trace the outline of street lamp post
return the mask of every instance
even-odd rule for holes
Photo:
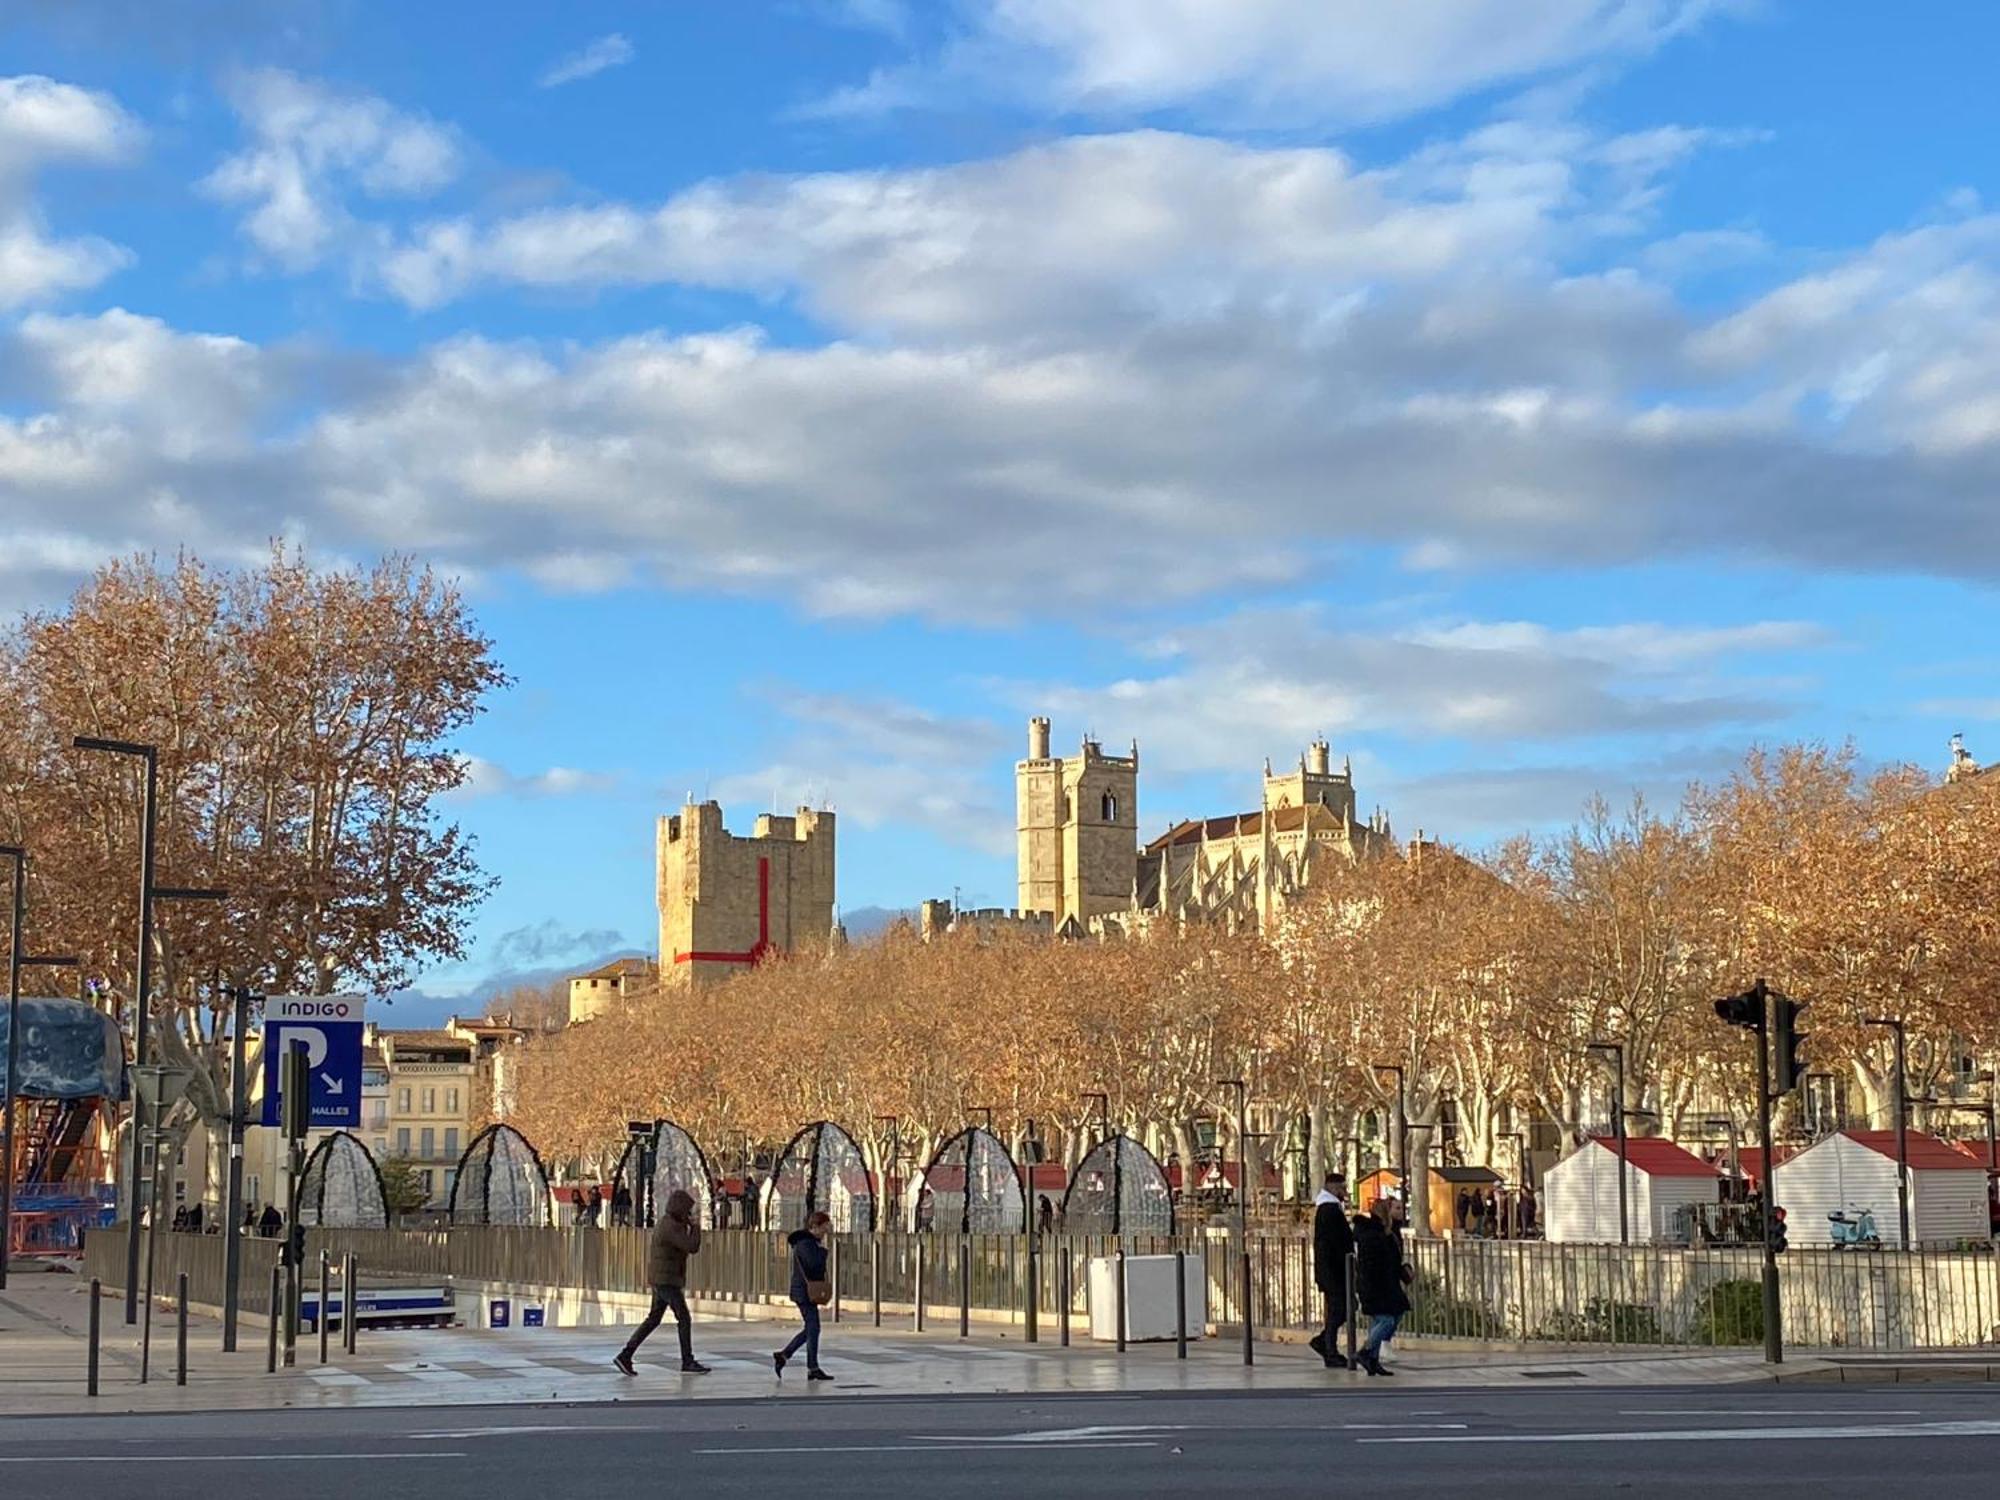
[[[1908,1122],[1909,1099],[1906,1086],[1906,1029],[1903,1020],[1886,1018],[1864,1018],[1863,1024],[1886,1028],[1892,1032],[1894,1045],[1894,1078],[1900,1247],[1907,1251],[1911,1244],[1911,1231],[1909,1193]]]
[[[1412,1185],[1409,1174],[1408,1147],[1408,1121],[1406,1071],[1403,1065],[1378,1063],[1373,1065],[1376,1073],[1392,1073],[1396,1080],[1397,1104],[1396,1110],[1397,1148],[1397,1167],[1406,1208],[1406,1213],[1412,1198]]]
[[[887,1162],[882,1173],[882,1193],[887,1200],[892,1215],[896,1216],[896,1227],[899,1233],[904,1227],[900,1221],[900,1205],[894,1182],[894,1174],[899,1166],[901,1153],[899,1116],[886,1114],[874,1116],[876,1123],[887,1123],[890,1129],[891,1144]],[[885,1216],[878,1212],[875,1216],[879,1233]]]
[[[1624,1046],[1619,1043],[1594,1042],[1587,1045],[1586,1051],[1612,1054],[1615,1069],[1613,1103],[1614,1127],[1618,1159],[1618,1189],[1621,1245],[1629,1245],[1629,1168],[1624,1087]]]
[[[151,996],[153,905],[156,899],[222,900],[228,893],[219,889],[163,888],[155,885],[155,841],[158,770],[157,746],[88,736],[73,736],[72,748],[140,759],[145,767],[140,840],[139,930],[134,985],[134,1066],[150,1064],[148,1020]],[[128,1326],[137,1322],[140,1248],[137,1204],[140,1158],[140,1133],[135,1113],[132,1124],[128,1166],[128,1216],[125,1320]]]

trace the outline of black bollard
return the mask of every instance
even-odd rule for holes
[[[176,1372],[176,1386],[185,1386],[187,1382],[188,1310],[188,1273],[180,1272],[177,1281]]]
[[[267,1334],[267,1373],[275,1373],[278,1366],[279,1328],[282,1298],[282,1269],[275,1263],[272,1268],[269,1290]]]
[[[959,1284],[960,1298],[959,1335],[961,1339],[969,1338],[969,1327],[971,1275],[971,1246],[969,1237],[962,1235],[960,1246],[960,1267]]]
[[[100,1347],[101,1332],[100,1279],[93,1278],[90,1285],[90,1295],[88,1315],[87,1394],[95,1398],[99,1393]]]
[[[1071,1283],[1070,1258],[1066,1247],[1060,1251],[1058,1270],[1058,1286],[1057,1290],[1059,1325],[1059,1346],[1068,1347],[1071,1341],[1070,1325],[1072,1296]]]
[[[1175,1256],[1176,1321],[1176,1351],[1178,1360],[1187,1359],[1186,1280],[1186,1253],[1176,1249]]]
[[[350,1250],[345,1257],[342,1280],[343,1334],[342,1343],[343,1351],[350,1356],[356,1354],[357,1346],[359,1312],[358,1289],[358,1256]]]

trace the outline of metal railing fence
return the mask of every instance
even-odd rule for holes
[[[1414,1279],[1405,1331],[1412,1336],[1602,1348],[1749,1348],[1763,1342],[1758,1250],[1410,1237],[1405,1244]],[[832,1272],[843,1317],[911,1316],[921,1300],[927,1328],[955,1330],[960,1316],[1024,1323],[1032,1290],[1041,1338],[1055,1339],[1066,1265],[1071,1319],[1086,1317],[1089,1262],[1118,1248],[1111,1235],[964,1235],[902,1232],[835,1236]],[[1794,1249],[1780,1259],[1785,1342],[1795,1347],[1888,1352],[1990,1345],[2000,1324],[2000,1247],[1874,1252]],[[465,1227],[422,1230],[309,1230],[307,1266],[322,1252],[355,1255],[364,1280],[470,1282],[587,1294],[646,1292],[647,1231],[635,1229]],[[768,1230],[711,1230],[689,1265],[688,1293],[700,1301],[782,1304],[788,1293],[792,1259],[782,1236]],[[1322,1316],[1309,1234],[1251,1232],[1253,1324],[1259,1333],[1317,1328]],[[1188,1277],[1205,1276],[1210,1323],[1241,1326],[1240,1238],[1212,1229],[1174,1236],[1126,1236],[1126,1255],[1188,1253]],[[166,1288],[186,1272],[194,1302],[218,1306],[223,1299],[222,1236],[161,1233],[155,1281]],[[241,1292],[245,1312],[263,1314],[280,1241],[245,1238]],[[117,1228],[87,1234],[83,1273],[122,1287],[123,1248]]]

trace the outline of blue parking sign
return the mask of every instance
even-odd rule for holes
[[[280,1124],[281,1062],[288,1047],[302,1042],[307,1049],[311,1090],[310,1123],[313,1128],[357,1127],[361,1122],[363,999],[358,995],[270,997],[266,1002],[264,1030],[264,1087],[261,1123],[269,1127]]]

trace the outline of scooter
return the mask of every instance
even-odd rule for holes
[[[1832,1241],[1834,1249],[1882,1250],[1882,1242],[1872,1213],[1866,1208],[1850,1208],[1828,1213]]]

